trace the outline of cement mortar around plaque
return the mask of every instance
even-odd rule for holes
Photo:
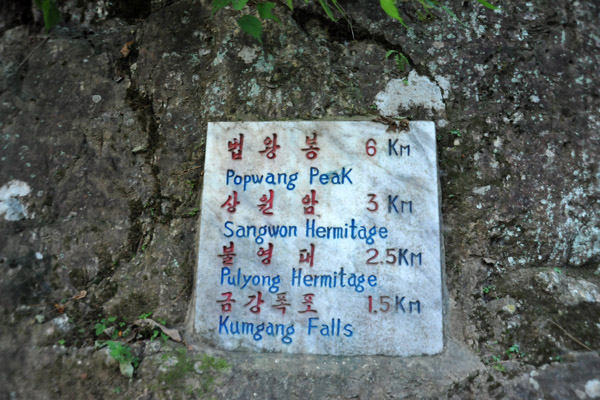
[[[433,122],[411,122],[407,131],[388,131],[388,125],[371,122],[227,122],[209,123],[201,213],[194,327],[199,335],[221,348],[294,353],[343,355],[389,355],[402,356],[440,353],[443,348],[442,283],[439,191],[437,165],[435,129]]]

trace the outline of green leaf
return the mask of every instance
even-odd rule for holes
[[[394,3],[394,0],[380,0],[380,5],[383,10],[391,17],[395,19],[401,23],[404,27],[408,27],[407,26],[401,17],[400,18],[399,12]]]
[[[397,54],[396,54],[395,58],[398,69],[399,67],[400,72],[404,72],[406,68],[406,66],[410,64],[408,60],[404,54],[400,53],[399,53]]]
[[[417,15],[418,19],[422,22],[426,22],[430,20],[432,17],[432,16],[431,12],[427,11],[427,13],[422,13],[421,11],[417,11]]]
[[[110,316],[107,318],[108,322],[112,322],[111,323],[116,321],[117,317],[115,316]]]
[[[94,327],[95,328],[95,332],[96,336],[98,336],[102,334],[106,328],[106,326],[105,325],[100,323],[96,323]]]
[[[293,11],[293,0],[286,0],[287,5],[290,10]]]
[[[420,2],[422,6],[426,9],[436,8],[437,6],[438,5],[429,0],[421,0]]]
[[[271,19],[279,23],[280,23],[280,21],[277,16],[276,16],[272,13],[272,9],[275,7],[275,3],[270,2],[266,2],[264,3],[260,3],[256,5],[257,11],[258,9],[259,14],[262,19]]]
[[[249,0],[232,0],[233,8],[238,11],[242,10],[246,5],[248,1]]]
[[[229,3],[230,5],[232,0],[213,0],[212,5],[212,11],[211,15],[213,15],[218,11],[223,8],[229,5]]]
[[[169,338],[169,336],[162,332],[161,331],[160,337],[161,335],[162,344],[165,345]]]
[[[329,18],[333,21],[337,21],[328,5],[326,0],[319,0],[319,2],[321,6]]]
[[[45,27],[46,32],[48,32],[59,23],[61,18],[60,13],[53,0],[41,0],[41,9],[43,14]],[[40,3],[36,1],[36,5]]]
[[[262,30],[262,26],[261,21],[257,18],[251,15],[245,15],[236,20],[241,29],[248,34],[253,37],[257,40],[262,44],[262,38],[261,40]]]
[[[144,313],[139,315],[138,319],[146,319],[150,317],[153,313],[154,312],[150,312],[148,313]]]
[[[346,15],[345,11],[344,10],[339,4],[337,1],[338,0],[332,0],[332,2],[335,7],[340,14],[345,17]]]
[[[451,17],[462,25],[466,27],[453,12],[447,7],[442,5],[440,8],[443,10]]]
[[[492,10],[498,10],[499,8],[495,6],[484,0],[476,0],[485,7]]]
[[[385,57],[386,59],[390,57],[392,55],[398,52],[395,50],[388,50],[386,53]]]

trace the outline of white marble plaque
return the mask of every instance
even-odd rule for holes
[[[388,125],[372,122],[296,122],[232,122],[209,123],[202,199],[194,329],[204,338],[222,348],[280,352],[341,355],[414,355],[439,353],[443,347],[440,215],[435,129],[433,122],[410,122],[409,131],[387,131]]]

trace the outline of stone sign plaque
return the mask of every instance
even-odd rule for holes
[[[395,132],[383,124],[372,122],[221,122],[208,124],[195,306],[195,329],[202,337],[223,348],[298,353],[342,355],[413,355],[438,353],[443,349],[440,216],[435,130],[433,122],[410,122],[407,130]]]

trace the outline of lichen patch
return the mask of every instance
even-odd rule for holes
[[[31,190],[28,184],[22,181],[17,180],[13,180],[0,188],[0,216],[4,215],[4,219],[8,221],[17,221],[27,217],[27,207],[17,198],[20,197],[27,196]]]
[[[384,90],[378,93],[375,98],[375,102],[381,114],[390,116],[397,115],[402,110],[406,110],[412,107],[423,107],[426,109],[438,112],[446,110],[443,100],[442,92],[439,86],[427,77],[418,75],[415,71],[411,71],[406,79],[394,79],[389,82]]]

